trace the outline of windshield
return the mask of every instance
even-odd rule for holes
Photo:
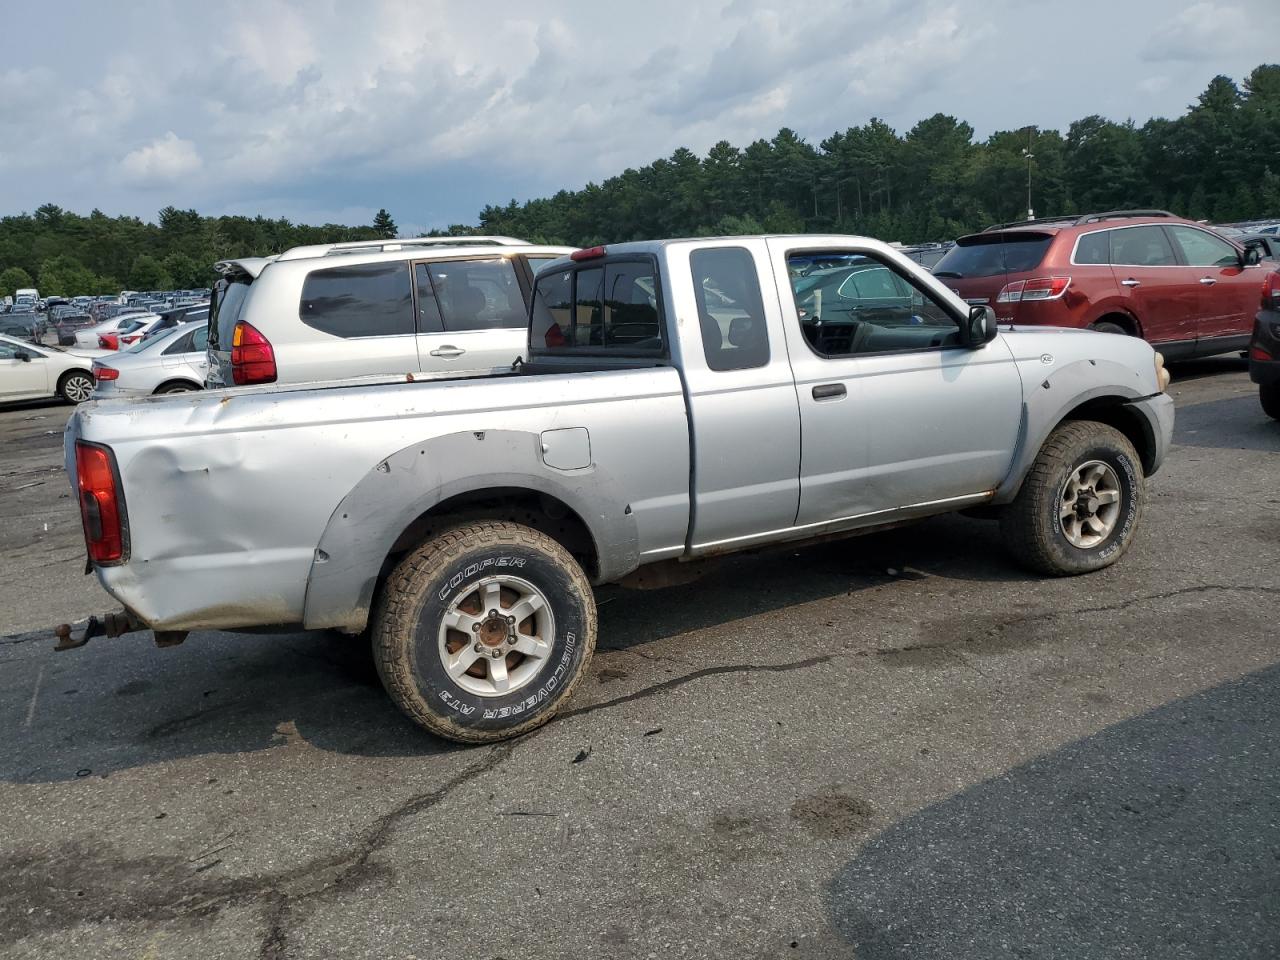
[[[945,254],[932,271],[938,278],[981,278],[1033,270],[1042,260],[1052,239],[1051,234],[995,233],[961,238],[953,248]]]

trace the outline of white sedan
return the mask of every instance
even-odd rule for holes
[[[0,334],[0,402],[58,397],[76,405],[89,399],[93,389],[92,365],[94,357],[103,355],[103,351],[97,350],[73,352],[60,348],[28,343]]]
[[[183,325],[117,353],[99,356],[93,363],[93,374],[96,382],[93,399],[181,392],[202,389],[207,365],[207,320]]]
[[[157,315],[148,313],[131,313],[109,319],[97,325],[77,330],[75,334],[77,348],[84,348],[97,349],[99,345],[99,336],[103,334],[116,333],[121,327],[138,320],[150,320],[154,318],[158,319]]]

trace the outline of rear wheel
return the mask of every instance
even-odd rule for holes
[[[90,399],[94,386],[93,378],[88,374],[81,371],[73,371],[63,377],[59,387],[59,394],[67,402],[73,404],[79,404]]]
[[[1125,335],[1129,335],[1129,331],[1117,322],[1105,321],[1099,321],[1091,325],[1091,329],[1103,333]]]
[[[169,394],[193,392],[199,388],[190,383],[180,381],[164,384],[155,391],[156,394]]]
[[[1280,382],[1261,385],[1259,389],[1259,398],[1264,412],[1273,419],[1280,420]]]
[[[381,593],[373,624],[372,643],[379,674],[393,701],[416,723],[442,737],[464,743],[493,742],[526,733],[549,721],[571,694],[590,661],[596,637],[596,610],[590,584],[578,563],[560,544],[536,530],[508,522],[477,522],[449,529],[405,557],[390,575]]]
[[[1026,566],[1049,575],[1075,575],[1099,570],[1115,562],[1129,548],[1138,525],[1145,500],[1145,483],[1138,455],[1126,437],[1114,428],[1092,421],[1074,421],[1059,426],[1044,443],[1014,502],[1009,505],[1001,519],[1001,529],[1010,551]]]

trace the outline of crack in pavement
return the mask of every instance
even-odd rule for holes
[[[652,697],[707,677],[738,673],[772,672],[779,673],[807,669],[844,657],[884,657],[920,651],[945,651],[972,643],[991,634],[989,629],[936,643],[909,644],[898,647],[881,647],[852,650],[842,654],[828,654],[777,664],[752,664],[724,665],[697,670],[689,674],[660,682],[619,697],[567,711],[558,715],[560,719],[569,719]],[[1136,604],[1147,603],[1189,595],[1213,592],[1253,592],[1280,596],[1280,588],[1258,585],[1201,585],[1134,598],[1124,602],[1088,608],[1051,611],[1020,616],[1002,622],[994,629],[1001,631],[1020,624],[1050,620],[1069,615],[1077,616],[1129,609]]]

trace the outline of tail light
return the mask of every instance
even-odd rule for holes
[[[1011,282],[998,293],[996,303],[1010,303],[1054,300],[1062,297],[1070,285],[1071,277],[1050,277]]]
[[[1274,271],[1269,274],[1264,282],[1261,300],[1262,308],[1267,309],[1280,310],[1280,271]]]
[[[124,506],[120,496],[118,473],[113,453],[108,447],[77,440],[75,450],[80,507],[85,539],[90,559],[97,564],[117,564],[127,559],[127,530]]]
[[[99,336],[98,340],[100,349],[111,350],[117,350],[119,346],[119,340],[116,334],[104,334]]]
[[[121,342],[126,345],[132,345],[140,338],[139,334],[125,335],[121,338]]]
[[[98,382],[118,380],[119,375],[119,371],[114,368],[103,366],[94,368],[93,373],[95,378]]]
[[[232,340],[231,360],[232,368],[232,380],[235,385],[244,385],[274,382],[277,378],[277,372],[272,345],[257,329],[247,322],[241,321],[235,325]]]
[[[1274,358],[1266,349],[1259,345],[1255,344],[1250,347],[1249,358],[1252,360],[1264,362],[1272,362]]]
[[[570,260],[577,262],[599,258],[605,256],[607,252],[606,247],[601,245],[588,248],[576,250],[570,254]]]

